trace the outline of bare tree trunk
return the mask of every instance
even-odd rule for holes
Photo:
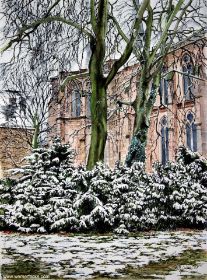
[[[39,143],[38,139],[40,132],[40,123],[39,123],[37,115],[35,115],[33,119],[33,125],[34,131],[32,139],[32,148],[35,149],[39,147]]]
[[[145,148],[146,150],[148,132],[150,124],[150,118],[153,107],[155,102],[159,87],[161,74],[159,74],[154,77],[153,83],[147,81],[143,70],[139,90],[137,94],[137,97],[133,105],[135,112],[135,118],[133,131],[133,135],[131,141],[126,159],[126,163],[129,167],[135,162],[145,162],[146,157],[145,154]]]
[[[107,136],[107,107],[106,92],[106,88],[100,84],[101,83],[97,81],[92,83],[91,107],[91,120],[92,124],[91,129],[91,141],[88,159],[87,165],[87,169],[92,169],[96,163],[100,161],[104,161],[104,152]]]
[[[148,130],[150,122],[150,116],[146,111],[146,103],[142,102],[138,104],[135,103],[135,108],[134,106],[135,112],[135,116],[133,134],[131,141],[126,159],[126,163],[129,167],[130,166],[135,162],[145,162],[145,146],[146,148]]]
[[[105,52],[106,21],[103,21],[103,19],[107,14],[107,8],[103,9],[103,5],[107,5],[107,1],[100,1],[99,14],[100,18],[99,22],[96,27],[96,39],[91,40],[91,56],[89,65],[89,69],[91,84],[91,139],[88,159],[87,164],[87,169],[91,170],[97,162],[104,160],[104,152],[107,136],[107,95],[106,91],[107,87],[106,84],[106,80],[104,77],[103,72]]]

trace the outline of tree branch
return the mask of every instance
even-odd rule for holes
[[[111,19],[115,25],[119,34],[126,43],[129,43],[130,40],[129,39],[125,34],[121,28],[118,22],[114,16],[112,15],[107,16],[110,18],[108,19]],[[140,55],[140,54],[139,50],[135,47],[134,46],[133,52],[138,58]]]
[[[171,39],[169,43],[162,48],[162,51],[160,56],[153,62],[152,67],[153,68],[157,63],[159,64],[157,68],[151,75],[152,76],[156,75],[161,69],[164,59],[169,52],[170,49],[172,45],[172,43],[176,35],[176,31],[178,30],[179,24],[181,21],[188,7],[192,1],[193,0],[190,0],[183,9],[181,15],[180,13],[180,17],[177,20],[177,21],[176,25],[174,29],[175,30],[174,35]],[[163,44],[166,44],[166,42],[163,42]]]
[[[98,10],[98,27],[99,27],[96,33],[97,37],[100,36],[99,38],[105,38],[107,30],[107,26],[108,10],[108,0],[101,0],[99,1]]]
[[[185,76],[191,77],[191,78],[206,82],[207,82],[207,79],[204,79],[197,76],[191,74],[187,72],[183,72],[178,70],[174,70],[173,68],[173,70],[166,73],[163,73],[165,74],[161,77],[164,77],[169,74],[169,73],[174,72],[181,74]]]
[[[94,0],[90,0],[90,5],[91,19],[91,23],[94,33],[96,33],[96,29],[97,25],[96,21],[95,8],[95,2]]]
[[[166,24],[163,31],[161,36],[153,51],[151,55],[151,62],[153,61],[158,49],[160,48],[163,43],[166,39],[168,34],[169,29],[176,15],[180,10],[182,6],[182,5],[184,2],[184,0],[179,0],[177,3],[177,4],[174,9],[169,18],[169,19]]]
[[[116,18],[112,15],[108,15],[109,19],[111,19],[114,23],[116,27],[119,34],[126,43],[129,43],[129,39],[125,34],[121,28]]]
[[[93,38],[93,36],[89,31],[85,29],[80,25],[79,24],[68,19],[63,18],[59,16],[51,16],[39,19],[38,19],[30,24],[28,25],[24,25],[15,36],[16,38],[10,40],[4,47],[0,49],[0,53],[5,51],[11,47],[15,42],[18,43],[25,37],[29,35],[28,34],[32,32],[36,29],[42,24],[44,23],[57,22],[61,22],[73,27],[74,27],[82,32],[86,35],[91,38]]]
[[[131,35],[123,53],[119,59],[114,63],[106,79],[106,81],[105,83],[107,87],[110,82],[111,82],[119,69],[128,59],[133,51],[134,43],[137,37],[139,30],[140,25],[142,21],[143,15],[149,3],[149,0],[144,0],[140,6],[139,11],[138,9],[137,15],[132,31]]]
[[[145,39],[145,44],[143,48],[143,58],[145,61],[143,62],[147,62],[146,68],[150,67],[150,65],[148,65],[149,60],[150,56],[151,39],[152,30],[153,16],[153,11],[151,5],[149,4],[147,9],[148,11],[148,16],[146,20],[146,24]]]

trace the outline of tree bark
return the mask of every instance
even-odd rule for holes
[[[87,165],[87,169],[90,170],[93,168],[96,163],[100,161],[104,161],[104,152],[107,136],[107,108],[106,89],[100,82],[96,81],[92,83],[91,106],[91,123],[92,121],[91,130],[91,140],[88,159]]]
[[[33,125],[34,131],[32,139],[32,148],[35,149],[39,147],[39,143],[38,139],[40,132],[40,123],[39,123],[37,115],[35,115],[33,119]]]
[[[150,114],[147,113],[146,108],[146,102],[142,101],[144,102],[135,102],[134,111],[135,109],[135,118],[134,122],[133,135],[131,141],[126,159],[126,162],[127,166],[131,166],[134,162],[145,162],[145,149],[146,147],[148,130],[150,122]]]
[[[105,83],[101,68],[104,67],[100,63],[102,62],[98,59],[97,50],[94,50],[94,53],[92,53],[89,68],[90,68],[91,90],[91,139],[89,152],[87,164],[87,170],[91,170],[98,161],[104,161],[104,152],[107,136],[107,96]]]
[[[146,147],[147,143],[148,133],[150,122],[151,113],[155,102],[159,87],[160,81],[160,74],[154,77],[153,82],[147,81],[145,71],[142,71],[142,73],[140,81],[140,85],[135,102],[134,102],[133,106],[135,113],[135,118],[133,131],[133,135],[131,141],[126,159],[126,165],[131,166],[135,162],[145,162],[146,157],[145,152]]]
[[[89,69],[91,84],[91,139],[89,152],[87,164],[87,169],[90,170],[94,167],[96,163],[100,161],[104,161],[104,152],[107,136],[107,91],[106,93],[107,88],[105,79],[103,75],[104,60],[105,54],[105,35],[102,37],[101,33],[96,35],[99,36],[99,40],[91,40],[91,52],[92,52],[89,65]]]

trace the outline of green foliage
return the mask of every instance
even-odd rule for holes
[[[207,215],[207,181],[206,160],[183,147],[179,149],[177,162],[172,162],[164,166],[156,162],[154,172],[150,175],[145,172],[143,163],[134,163],[130,168],[118,162],[113,170],[98,162],[92,171],[87,171],[84,167],[74,168],[71,163],[73,152],[68,146],[55,142],[51,148],[35,150],[33,154],[29,159],[30,164],[22,170],[23,175],[10,189],[6,189],[6,194],[13,198],[4,206],[5,212],[3,218],[5,227],[25,232],[55,232],[63,230],[73,232],[85,232],[89,231],[104,232],[113,230],[117,233],[124,234],[138,230],[167,229],[183,227],[205,228]],[[11,182],[6,184],[11,186]]]

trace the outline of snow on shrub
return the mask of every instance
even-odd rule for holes
[[[65,231],[74,232],[83,232],[92,231],[101,232],[114,230],[118,234],[126,234],[133,231],[155,229],[166,229],[180,227],[186,227],[205,228],[207,212],[207,165],[205,159],[183,147],[178,150],[177,162],[171,162],[164,166],[158,163],[154,164],[154,172],[150,175],[145,172],[143,163],[134,163],[131,168],[117,163],[113,170],[101,163],[97,164],[92,171],[88,171],[82,166],[76,168],[72,165],[74,153],[69,145],[61,145],[57,138],[49,149],[36,149],[28,159],[28,165],[17,171],[22,175],[15,181],[9,181],[1,182],[0,192],[4,201],[2,208],[5,212],[1,216],[2,227],[25,232],[40,232],[38,233]]]
[[[74,152],[69,145],[62,145],[59,139],[55,139],[53,145],[47,149],[43,148],[35,149],[31,156],[27,157],[28,164],[21,169],[15,169],[12,173],[21,175],[12,189],[11,192],[14,199],[14,203],[10,204],[5,207],[4,222],[7,227],[23,231],[39,231],[40,227],[42,232],[44,231],[50,231],[51,225],[59,220],[73,216],[73,212],[69,208],[71,201],[68,197],[73,196],[74,190],[66,186],[66,178],[72,174],[73,170],[72,162],[74,156]],[[39,225],[39,228],[31,225]]]
[[[180,147],[178,151],[176,163],[170,162],[164,166],[158,163],[154,167],[154,173],[151,175],[152,183],[149,187],[146,194],[147,201],[146,206],[148,205],[149,211],[153,212],[156,215],[158,228],[193,227],[203,227],[205,224],[207,216],[207,204],[206,195],[207,185],[205,180],[207,167],[206,160],[197,154],[190,151],[184,147]],[[151,210],[154,206],[154,211]]]

